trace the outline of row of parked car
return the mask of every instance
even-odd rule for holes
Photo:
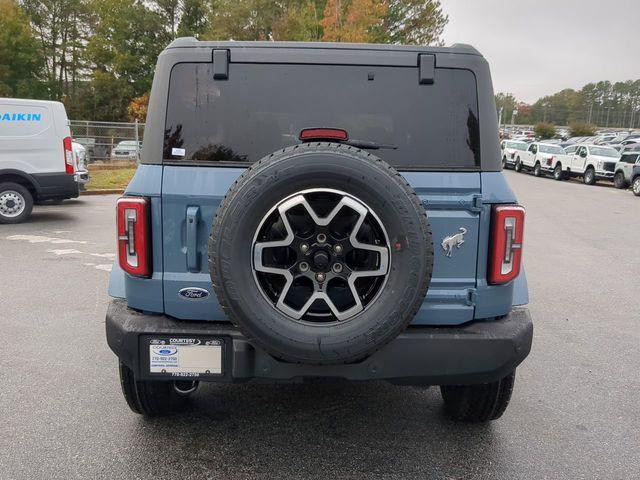
[[[503,140],[501,144],[501,153],[503,168],[514,168],[517,172],[530,171],[536,176],[550,175],[558,181],[576,177],[582,178],[584,184],[593,185],[600,180],[613,181],[615,187],[621,189],[630,187],[635,195],[640,197],[640,143],[632,142],[625,146],[621,151],[609,145],[577,142],[564,145],[545,141]]]

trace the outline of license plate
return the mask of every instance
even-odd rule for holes
[[[168,339],[150,339],[149,344],[149,370],[151,374],[161,374],[180,377],[197,377],[209,375],[222,375],[223,344],[222,340],[212,339],[205,340],[189,338],[172,338]]]

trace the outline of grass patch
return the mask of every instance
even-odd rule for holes
[[[124,169],[112,170],[90,170],[90,180],[87,186],[87,190],[118,189],[123,189],[128,185],[136,170],[136,168],[122,168]]]

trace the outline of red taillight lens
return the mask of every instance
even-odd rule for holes
[[[117,202],[117,233],[119,265],[126,272],[137,277],[149,277],[151,273],[150,255],[151,251],[150,246],[149,209],[149,203],[147,199],[142,197],[122,197]]]
[[[72,142],[72,137],[66,137],[63,139],[63,143],[65,166],[65,172],[68,174],[74,174],[74,164]]]
[[[309,128],[303,129],[300,133],[299,138],[301,141],[320,140],[332,140],[345,141],[349,139],[347,131],[342,129],[328,128]]]
[[[488,271],[488,284],[504,284],[516,278],[520,272],[522,253],[525,211],[523,207],[516,205],[501,205],[493,207],[491,225],[491,235],[492,243],[490,261]]]

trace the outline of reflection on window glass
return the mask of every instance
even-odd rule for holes
[[[213,80],[212,64],[177,64],[171,74],[164,146],[164,161],[210,162],[221,164],[248,164],[284,147],[300,143],[298,137],[302,129],[313,127],[327,127],[347,130],[350,140],[395,146],[373,152],[398,168],[453,167],[476,168],[479,164],[480,147],[475,76],[467,70],[437,69],[434,85],[419,85],[417,68],[399,67],[247,64],[230,64],[229,80]]]

